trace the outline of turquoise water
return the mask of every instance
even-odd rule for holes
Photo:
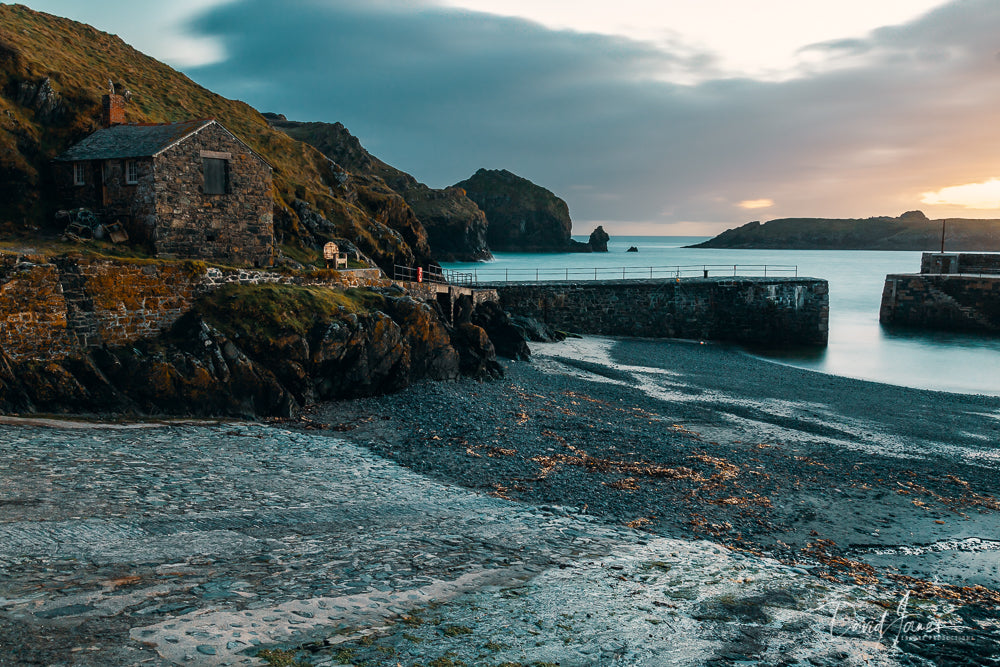
[[[497,253],[494,263],[447,263],[444,268],[488,273],[495,278],[506,269],[511,277],[533,278],[534,270],[555,279],[569,268],[570,277],[591,277],[595,268],[601,278],[620,277],[621,267],[634,267],[625,271],[628,277],[648,276],[648,267],[693,266],[681,275],[701,275],[701,264],[730,266],[737,265],[795,265],[799,276],[828,279],[830,286],[830,343],[825,350],[789,350],[765,355],[775,361],[828,373],[914,387],[955,392],[1000,395],[1000,338],[963,334],[886,329],[879,324],[878,315],[885,276],[890,273],[918,273],[921,252],[877,251],[761,250],[694,249],[682,247],[705,239],[689,237],[612,237],[607,254],[552,253],[548,254]],[[628,246],[637,246],[639,253],[625,253]],[[725,273],[725,268],[713,268],[711,274]],[[669,272],[653,272],[662,278]]]

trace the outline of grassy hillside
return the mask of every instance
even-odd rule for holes
[[[186,76],[130,47],[117,37],[76,22],[35,11],[20,5],[0,5],[0,233],[19,234],[53,231],[52,215],[57,205],[48,162],[58,153],[98,128],[101,96],[109,90],[109,80],[131,91],[131,101],[126,107],[127,122],[168,122],[213,116],[275,166],[276,232],[288,254],[307,260],[317,259],[320,244],[333,237],[345,237],[387,269],[394,263],[424,263],[430,260],[425,234],[416,221],[400,214],[376,192],[362,192],[318,150],[271,128],[263,116],[245,103],[226,99],[196,84]],[[296,200],[303,201],[333,224],[307,227],[299,219],[304,207]]]
[[[791,218],[774,220],[764,223],[752,222],[725,232],[694,247],[717,248],[829,249],[860,250],[895,250],[928,251],[940,250],[943,222],[946,230],[945,250],[986,251],[1000,251],[1000,220],[956,219],[930,220],[916,210],[897,218],[883,217],[860,219]]]
[[[442,261],[475,261],[492,259],[486,240],[487,228],[486,216],[461,188],[433,189],[417,181],[413,176],[391,166],[369,153],[361,144],[341,123],[305,122],[288,121],[284,116],[266,114],[273,127],[311,145],[359,179],[366,178],[366,187],[377,189],[388,188],[400,196],[425,229],[435,257]]]

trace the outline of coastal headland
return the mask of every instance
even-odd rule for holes
[[[535,346],[533,362],[509,362],[504,380],[419,383],[389,396],[323,404],[305,418],[268,425],[234,423],[50,424],[11,421],[4,425],[0,609],[0,664],[345,664],[636,664],[667,660],[675,664],[986,665],[1000,652],[997,487],[1000,399],[910,389],[819,374],[767,362],[726,347],[695,342],[586,338]]]

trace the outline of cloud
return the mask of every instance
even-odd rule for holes
[[[756,199],[752,200],[745,200],[738,203],[739,208],[752,210],[754,209],[769,208],[774,206],[774,201],[770,199]]]
[[[226,95],[302,120],[343,121],[373,153],[438,188],[465,178],[481,167],[510,169],[565,196],[575,220],[639,220],[665,224],[688,220],[734,224],[732,202],[748,201],[764,190],[779,204],[771,212],[778,215],[851,216],[894,214],[914,207],[922,194],[948,183],[976,182],[990,177],[997,147],[989,142],[995,101],[1000,93],[995,37],[1000,27],[1000,4],[992,0],[958,0],[906,25],[883,28],[860,38],[812,47],[822,54],[813,73],[782,82],[711,78],[719,65],[714,54],[685,47],[672,49],[616,37],[552,30],[527,21],[408,2],[392,1],[246,0],[214,9],[188,26],[193,35],[218,41],[227,55],[221,62],[187,71],[199,82]],[[664,81],[686,73],[703,83],[688,86]]]
[[[985,182],[946,187],[935,192],[927,192],[923,194],[921,201],[926,204],[937,205],[950,205],[973,209],[994,210],[1000,209],[1000,180],[994,178]]]

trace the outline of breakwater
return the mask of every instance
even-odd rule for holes
[[[880,322],[886,324],[955,331],[984,332],[1000,332],[1000,254],[974,253],[923,253],[920,274],[891,274],[886,276],[880,309]]]
[[[495,290],[504,309],[511,313],[533,317],[556,329],[583,334],[621,336],[677,338],[724,341],[763,345],[826,345],[828,337],[829,293],[827,281],[813,278],[753,278],[727,277],[636,280],[480,284]]]

